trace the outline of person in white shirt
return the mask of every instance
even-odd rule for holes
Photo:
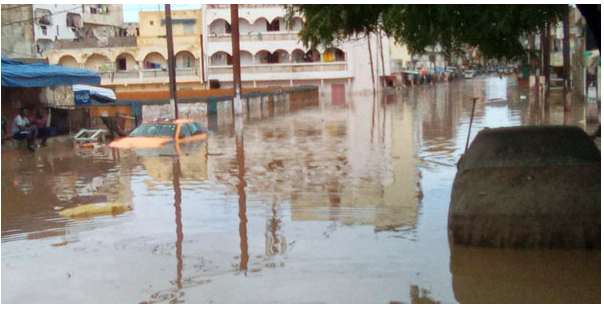
[[[36,127],[29,124],[28,115],[28,109],[22,109],[18,115],[14,118],[12,126],[12,130],[13,138],[17,140],[21,140],[26,139],[28,144],[28,149],[35,151],[35,140],[37,133]]]

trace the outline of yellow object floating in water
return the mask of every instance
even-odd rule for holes
[[[115,203],[109,204],[84,204],[77,206],[73,208],[65,209],[59,212],[59,215],[65,217],[86,219],[94,216],[111,215],[117,215],[132,209],[131,206]]]

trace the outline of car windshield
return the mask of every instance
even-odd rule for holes
[[[173,138],[175,133],[175,124],[142,124],[131,132],[128,136],[145,137],[168,137]]]

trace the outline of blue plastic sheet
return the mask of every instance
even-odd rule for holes
[[[65,67],[57,65],[50,65],[42,63],[36,63],[26,64],[22,62],[3,57],[1,59],[1,85],[4,87],[49,87],[79,84],[97,85],[100,84],[100,76],[96,73],[87,70]]]

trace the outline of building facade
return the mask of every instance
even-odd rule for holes
[[[46,58],[45,52],[55,49],[57,42],[68,41],[90,38],[95,38],[99,40],[105,40],[118,34],[122,23],[122,5],[114,5],[46,4],[9,5],[2,4],[2,38],[4,42],[1,54],[11,58],[31,58],[42,59]]]
[[[239,18],[241,78],[244,87],[315,85],[340,89],[352,85],[358,76],[364,80],[371,75],[371,71],[360,72],[356,62],[361,61],[363,65],[369,62],[367,42],[365,39],[348,41],[333,47],[320,47],[311,51],[299,41],[298,32],[303,28],[304,20],[299,16],[294,16],[292,27],[288,27],[284,18],[286,10],[280,5],[239,5]],[[232,85],[232,58],[230,5],[206,5],[203,12],[205,21],[204,54],[208,64],[206,69],[208,80],[215,80],[222,84]],[[385,57],[389,59],[388,43],[385,43]],[[373,60],[377,66],[379,61],[377,52]],[[368,83],[364,82],[360,86],[366,87]],[[377,43],[372,51],[377,51]],[[388,64],[387,70],[388,76],[390,68]]]
[[[86,39],[64,43],[53,50],[46,53],[50,63],[83,68],[98,72],[101,76],[101,85],[110,86],[118,92],[143,91],[147,89],[167,89],[169,81],[167,66],[167,45],[166,41],[165,12],[151,11],[147,12],[139,12],[139,20],[138,27],[131,24],[124,27],[120,25],[116,32],[127,36],[110,36],[106,40]],[[201,89],[203,85],[201,74],[201,33],[202,27],[201,10],[172,11],[173,34],[176,62],[176,72],[179,89]]]
[[[298,33],[302,28],[304,21],[300,16],[295,16],[291,28],[284,21],[285,11],[281,5],[239,5],[239,13],[241,70],[243,87],[318,85],[325,90],[335,89],[339,94],[349,89],[362,90],[371,90],[373,76],[377,84],[378,77],[390,74],[390,52],[388,38],[373,35],[347,41],[333,47],[322,47],[312,50],[307,49],[299,42]],[[167,51],[165,17],[165,11],[139,12],[139,26],[122,24],[118,27],[103,19],[107,27],[116,27],[116,34],[112,33],[105,39],[90,38],[86,36],[79,39],[63,40],[45,52],[49,63],[82,68],[99,72],[102,77],[101,85],[113,87],[117,92],[126,92],[168,89]],[[179,90],[193,90],[214,87],[231,88],[233,80],[230,11],[230,5],[204,5],[201,10],[172,11],[173,37],[176,61],[176,75]],[[91,7],[84,7],[84,22],[90,13]],[[368,44],[371,48],[373,67],[370,60]]]

